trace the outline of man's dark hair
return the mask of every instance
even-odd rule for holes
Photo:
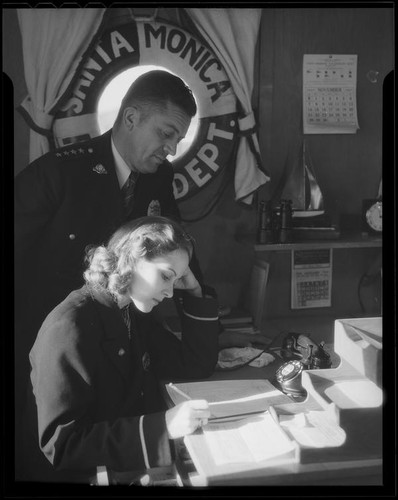
[[[142,107],[155,106],[165,108],[170,103],[179,107],[191,118],[196,114],[197,108],[195,100],[192,92],[182,79],[166,71],[160,70],[155,70],[144,73],[133,82],[122,101],[116,122],[120,120],[123,110],[127,107],[135,104]]]

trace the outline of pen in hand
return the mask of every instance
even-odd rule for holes
[[[268,411],[271,416],[276,423],[280,422],[279,421],[279,418],[277,413],[273,406],[269,406],[268,409]]]
[[[268,411],[268,412],[276,423],[278,423],[279,419],[277,414],[275,410],[272,406],[269,406],[267,410],[262,410],[250,412],[246,412],[237,414],[232,414],[221,416],[210,416],[208,420],[209,422],[223,420],[227,421],[230,419],[234,419],[242,417],[244,418],[252,415],[261,414]],[[191,400],[190,396],[189,396],[177,387],[171,382],[168,385],[168,387],[184,398],[186,400]]]
[[[172,383],[171,382],[168,384],[168,388],[169,387],[177,393],[183,397],[187,400],[191,400],[191,398],[186,394],[178,388]]]
[[[272,406],[269,406],[268,410],[261,410],[257,411],[247,412],[236,414],[228,414],[221,416],[214,416],[209,418],[209,422],[212,421],[217,421],[222,420],[227,421],[229,420],[240,419],[255,415],[259,415],[268,412],[276,423],[278,423],[279,419],[277,414],[275,410]]]

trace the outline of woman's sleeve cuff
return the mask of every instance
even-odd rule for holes
[[[218,303],[216,299],[203,297],[203,298],[196,297],[185,294],[183,302],[183,312],[185,315],[194,319],[215,321],[218,320]]]
[[[140,419],[140,436],[143,455],[146,468],[158,467],[172,464],[172,459],[168,436],[166,425],[164,412],[143,415]]]

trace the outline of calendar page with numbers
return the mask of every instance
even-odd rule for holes
[[[322,134],[355,133],[359,127],[357,116],[356,93],[357,67],[357,55],[319,55],[305,54],[303,61],[303,128],[304,134]]]
[[[324,307],[331,307],[332,275],[332,249],[310,249],[308,250],[291,250],[292,257],[291,268],[292,272],[291,289],[291,309],[297,309]]]

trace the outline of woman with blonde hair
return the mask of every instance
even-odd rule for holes
[[[26,478],[33,481],[80,482],[95,474],[96,466],[104,465],[115,471],[139,471],[172,463],[170,441],[193,432],[207,421],[210,414],[206,400],[189,400],[167,410],[159,391],[160,380],[205,378],[211,375],[217,362],[218,348],[218,305],[214,298],[203,297],[202,289],[189,267],[192,250],[192,240],[179,225],[170,219],[154,216],[141,218],[126,224],[116,231],[107,244],[89,250],[87,254],[88,265],[84,275],[86,284],[80,289],[72,292],[45,318],[30,354],[32,391],[28,407],[37,455],[29,448],[30,465]],[[152,310],[165,298],[173,297],[173,289],[182,289],[182,336],[180,340],[158,322]]]

